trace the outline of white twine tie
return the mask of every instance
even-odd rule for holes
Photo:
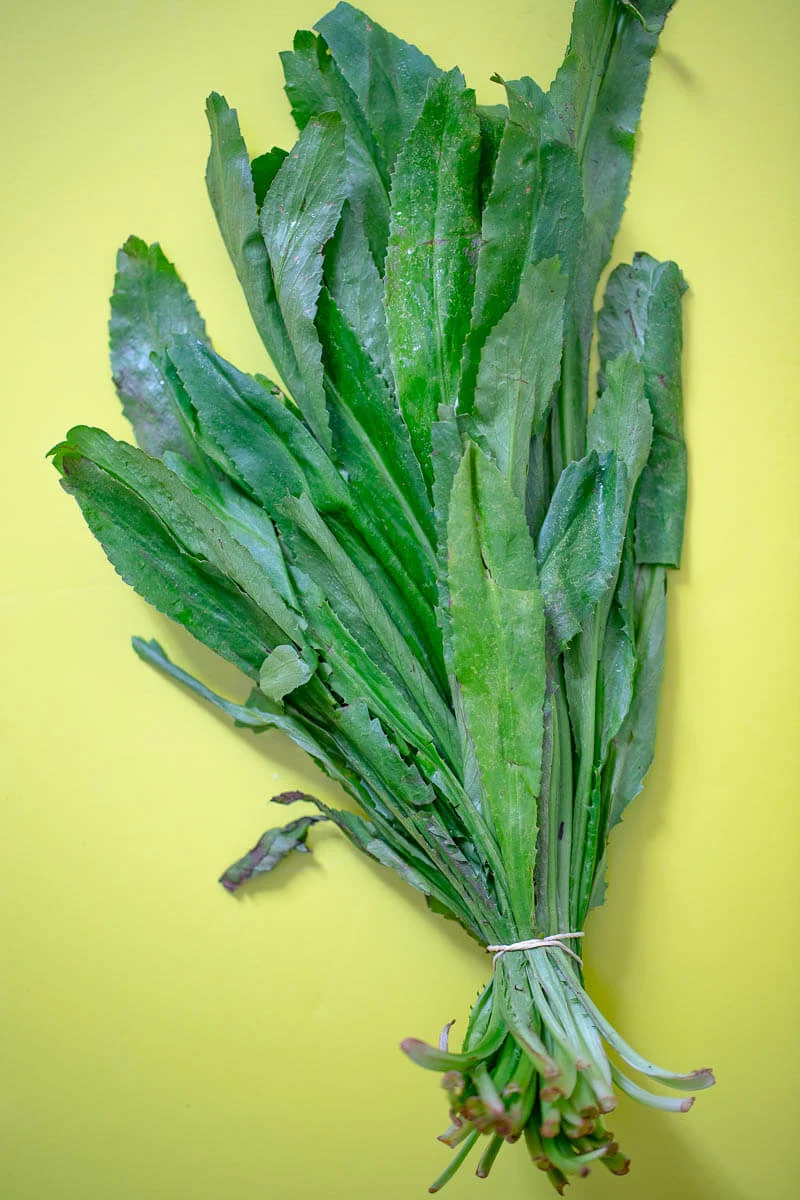
[[[545,936],[544,938],[533,938],[506,945],[490,945],[486,947],[487,951],[493,954],[493,961],[494,965],[504,954],[514,951],[523,951],[541,948],[559,948],[574,959],[582,966],[583,962],[579,955],[565,944],[562,939],[582,938],[584,934],[583,930],[578,932],[564,932]]]

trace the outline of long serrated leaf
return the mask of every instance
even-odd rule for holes
[[[344,125],[337,113],[323,113],[308,122],[295,146],[280,168],[266,197],[259,216],[259,226],[269,256],[277,299],[303,382],[303,388],[294,398],[321,445],[329,449],[330,437],[324,394],[320,344],[313,324],[322,281],[324,244],[334,234],[346,194],[346,165],[344,143]]]
[[[678,567],[680,563],[686,502],[687,479],[686,450],[683,432],[681,368],[682,337],[681,298],[687,287],[675,262],[659,262],[646,254],[636,254],[631,265],[621,264],[610,276],[598,322],[601,365],[630,350],[644,368],[644,389],[652,412],[654,425],[652,449],[641,478],[636,509],[636,561]]]
[[[574,150],[561,139],[562,133],[546,98],[532,79],[525,78],[505,84],[509,103],[508,117],[499,145],[490,192],[482,214],[481,241],[470,330],[464,351],[462,403],[469,406],[484,340],[517,297],[522,276],[530,265],[557,256],[564,273],[569,276],[574,266],[582,221],[582,192],[578,161]]]
[[[488,452],[520,501],[524,501],[529,463],[531,437],[542,433],[560,370],[563,315],[567,278],[560,271],[557,259],[529,266],[521,277],[517,298],[488,336],[482,350],[475,391],[473,419],[470,424],[474,436]]]
[[[301,132],[310,120],[326,112],[338,112],[345,124],[345,151],[347,163],[346,195],[350,205],[358,215],[367,235],[374,261],[382,270],[385,255],[389,221],[389,175],[383,157],[356,96],[331,55],[323,38],[308,31],[300,31],[295,35],[293,51],[281,54],[288,96],[292,105],[292,114]]]
[[[399,401],[418,460],[429,484],[432,480],[430,430],[441,406],[456,407],[462,347],[469,325],[475,264],[480,230],[477,207],[477,176],[480,160],[480,134],[473,93],[466,89],[460,72],[452,71],[432,84],[421,113],[397,161],[391,192],[391,227],[385,279],[387,322],[392,363]]]
[[[56,450],[55,462],[64,477],[64,487],[75,497],[92,532],[120,576],[154,607],[186,628],[197,639],[226,658],[252,678],[256,678],[263,659],[278,639],[277,628],[249,597],[208,564],[187,554],[146,503],[120,482],[65,444]]]
[[[448,517],[448,577],[454,665],[487,804],[504,860],[514,915],[520,929],[528,928],[533,918],[533,879],[542,752],[542,714],[545,686],[545,638],[542,596],[538,586],[535,552],[523,511],[500,472],[474,444],[467,449],[453,485]]]
[[[306,488],[320,512],[348,508],[350,501],[346,487],[330,460],[304,425],[280,399],[255,379],[239,371],[212,351],[195,342],[183,339],[173,346],[171,356],[197,415],[202,430],[219,446],[253,495],[273,515],[287,492],[298,494]]]
[[[299,613],[300,609],[296,594],[289,577],[284,556],[272,521],[264,509],[256,503],[219,470],[214,471],[213,486],[209,486],[208,471],[202,475],[178,455],[165,454],[164,462],[223,522],[228,532],[246,549],[277,593],[295,613]]]
[[[358,339],[360,346],[380,373],[386,383],[393,386],[385,313],[383,303],[384,296],[382,280],[371,254],[362,218],[346,201],[336,233],[326,247],[324,276],[326,286],[337,307]]]
[[[578,431],[586,418],[588,368],[594,309],[594,295],[617,232],[627,196],[633,158],[633,148],[652,56],[673,0],[642,0],[635,5],[622,5],[619,0],[578,0],[573,11],[572,31],[567,55],[550,89],[549,98],[567,129],[581,165],[585,220],[579,255],[568,340],[568,354],[574,357],[574,380],[564,400],[570,407],[569,422],[581,454]]]
[[[400,150],[419,116],[429,83],[441,74],[440,69],[416,47],[390,33],[363,12],[346,3],[340,3],[314,27],[322,34],[342,73],[355,93],[384,156],[387,169],[391,171]]]
[[[636,567],[634,606],[636,627],[635,634],[636,667],[631,701],[624,721],[612,742],[602,781],[605,818],[599,831],[597,860],[590,904],[602,903],[605,886],[605,841],[609,833],[621,819],[627,806],[641,790],[654,756],[657,716],[663,675],[666,622],[666,585],[665,570],[662,566],[642,565]]]
[[[434,673],[427,661],[421,661],[395,625],[380,598],[306,496],[287,496],[281,510],[293,527],[315,546],[333,576],[326,590],[330,597],[331,583],[355,609],[378,647],[386,671],[397,678],[403,690],[430,732],[431,740],[452,765],[458,765],[458,751],[453,718],[433,679]]]
[[[207,99],[207,115],[211,136],[211,146],[206,172],[207,190],[223,240],[247,301],[254,323],[268,353],[287,388],[297,398],[302,394],[304,385],[293,347],[289,338],[277,299],[267,251],[259,226],[258,208],[249,154],[239,128],[237,112],[231,109],[223,96],[212,92]]]
[[[432,515],[423,478],[412,448],[408,432],[387,386],[329,294],[322,292],[318,319],[334,437],[335,458],[345,470],[356,502],[369,516],[386,543],[398,557],[402,573],[412,578],[427,596],[426,612],[419,613],[422,621],[432,616],[430,609],[435,593],[435,557]]]
[[[61,451],[61,458],[82,456],[116,480],[133,495],[147,505],[189,557],[197,561],[207,563],[250,597],[272,623],[300,645],[304,643],[301,618],[287,607],[245,547],[231,536],[224,523],[165,465],[131,446],[116,441],[102,431],[86,427],[77,427],[68,434],[68,449]]]
[[[193,447],[180,410],[157,362],[176,336],[189,335],[207,343],[205,325],[182,280],[157,243],[149,246],[139,238],[130,237],[118,253],[109,327],[111,366],[115,385],[126,416],[133,426],[137,442],[149,454],[160,458],[166,451],[174,451],[187,458],[193,457]]]

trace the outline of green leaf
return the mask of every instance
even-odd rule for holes
[[[91,530],[120,576],[154,607],[183,626],[199,640],[255,679],[262,661],[278,638],[276,627],[247,595],[209,564],[187,553],[148,505],[130,489],[65,443],[55,450],[55,463],[63,475],[64,488],[74,495]]]
[[[249,155],[240,131],[236,110],[229,107],[225,98],[215,92],[208,96],[206,111],[211,134],[211,146],[206,172],[208,193],[222,237],[247,301],[255,325],[265,347],[286,386],[293,395],[299,395],[303,389],[301,374],[277,300],[266,247],[260,231],[256,193]]]
[[[208,472],[202,475],[180,457],[167,453],[164,458],[165,464],[221,520],[232,537],[247,550],[258,567],[281,598],[296,612],[300,612],[297,596],[289,577],[284,556],[272,521],[263,508],[252,500],[219,470],[214,470],[213,487],[209,483]]]
[[[629,531],[624,544],[619,576],[605,630],[600,668],[602,695],[599,753],[599,766],[605,764],[611,739],[616,736],[629,710],[633,692],[636,664],[634,609],[634,564],[633,541]]]
[[[626,526],[630,492],[626,469],[613,452],[599,458],[595,450],[582,459],[571,462],[560,476],[539,535],[537,550],[541,586],[547,614],[561,643],[569,642],[613,582],[618,567]]]
[[[317,303],[322,282],[323,262],[322,247],[335,231],[346,194],[345,183],[346,168],[344,142],[344,126],[337,114],[325,113],[309,122],[276,176],[261,208],[259,225],[271,264],[276,295],[303,382],[302,388],[293,395],[307,422],[322,446],[329,449],[330,435],[324,397],[321,349],[314,325]]]
[[[346,201],[343,210],[341,220],[333,239],[327,244],[325,258],[325,283],[338,309],[357,338],[360,346],[380,373],[386,383],[393,386],[390,362],[382,280],[371,254],[362,219]]]
[[[171,661],[161,645],[154,639],[147,641],[137,637],[132,637],[132,647],[139,658],[176,680],[241,725],[249,727],[256,731],[263,731],[267,726],[263,714],[245,705],[237,703],[219,695]]]
[[[610,276],[598,322],[601,365],[630,350],[644,368],[644,390],[652,412],[654,428],[652,448],[640,482],[636,512],[636,561],[678,567],[680,563],[686,503],[687,478],[686,451],[683,430],[681,368],[682,337],[680,300],[687,287],[679,269],[674,262],[659,262],[645,254],[635,255],[632,265],[622,264]]]
[[[176,336],[188,334],[205,343],[207,339],[204,323],[178,274],[157,243],[150,246],[137,237],[130,237],[118,253],[109,327],[111,362],[114,382],[126,416],[133,426],[138,443],[148,454],[159,457],[169,449],[189,458],[193,455],[190,432],[186,428],[181,411],[157,361]]]
[[[521,502],[525,497],[531,438],[543,430],[560,369],[564,303],[567,281],[555,259],[527,268],[521,279],[517,298],[489,335],[482,350],[475,391],[473,435],[489,453]]]
[[[216,444],[251,494],[274,516],[286,494],[308,491],[320,512],[348,508],[350,501],[346,487],[330,460],[306,427],[278,396],[251,377],[239,371],[215,353],[196,342],[181,340],[172,347],[171,357],[196,413],[201,430],[209,440],[209,451]]]
[[[278,146],[273,148],[252,160],[251,165],[251,173],[257,210],[261,208],[265,197],[280,167],[289,153]]]
[[[636,665],[632,699],[625,718],[612,742],[602,781],[604,800],[605,821],[600,832],[598,862],[594,874],[594,885],[590,901],[593,906],[602,902],[605,888],[605,841],[609,833],[621,819],[627,806],[642,789],[644,778],[652,763],[654,755],[658,709],[663,675],[666,622],[666,583],[664,567],[641,565],[636,568],[634,605],[636,626],[635,631]]]
[[[416,47],[405,42],[387,31],[366,14],[346,3],[339,3],[334,10],[322,18],[315,27],[323,36],[342,74],[355,92],[384,157],[387,169],[391,172],[398,154],[419,116],[429,83],[441,75],[440,69]]]
[[[448,519],[448,575],[454,663],[467,721],[498,843],[506,866],[513,913],[520,929],[529,928],[533,912],[533,880],[542,748],[542,711],[545,687],[544,619],[541,593],[538,586],[535,553],[523,511],[500,472],[476,446],[469,445],[455,478]]]
[[[505,84],[510,108],[499,147],[490,191],[483,213],[474,302],[468,341],[465,346],[461,405],[469,406],[482,348],[486,338],[517,297],[522,276],[530,265],[557,256],[565,275],[572,274],[582,225],[582,199],[580,173],[574,150],[559,139],[561,133],[545,96],[531,79],[525,78]]]
[[[287,707],[270,701],[258,688],[254,688],[246,704],[240,704],[219,695],[170,660],[157,641],[132,638],[133,649],[141,659],[170,677],[235,721],[236,725],[249,728],[255,734],[275,729],[289,737],[300,749],[309,754],[330,777],[340,783],[363,804],[365,796],[358,781],[348,769],[346,760],[330,735],[330,731],[324,730],[304,712],[287,711]],[[291,697],[287,705],[291,709]]]
[[[431,906],[462,922],[465,918],[454,917],[452,909],[459,907],[458,899],[430,862],[423,857],[420,849],[399,830],[392,828],[382,836],[378,836],[382,824],[345,810],[332,809],[313,796],[300,792],[289,792],[272,798],[277,803],[292,803],[298,800],[314,803],[322,815],[334,823],[355,847],[382,865],[394,870],[403,880],[425,895]]]
[[[215,513],[211,510],[166,466],[133,447],[116,441],[100,430],[77,426],[68,434],[68,443],[59,450],[59,465],[69,458],[82,456],[113,478],[150,508],[175,540],[193,560],[207,564],[250,597],[274,626],[300,645],[304,644],[301,619],[288,608],[247,550],[231,535]]]
[[[368,514],[378,536],[371,540],[373,550],[388,568],[387,551],[400,585],[412,582],[422,601],[417,618],[423,624],[433,619],[431,607],[435,594],[435,566],[434,533],[429,499],[404,421],[384,381],[328,293],[322,291],[318,325],[324,349],[323,358],[334,439],[334,455],[347,474],[349,486],[361,513]]]
[[[615,452],[618,460],[625,464],[631,495],[650,453],[653,430],[653,420],[644,392],[644,372],[632,353],[627,353],[605,367],[605,388],[597,402],[588,423],[588,444],[602,457],[610,451]]]
[[[408,427],[414,449],[428,483],[432,480],[430,431],[441,406],[456,407],[462,347],[469,325],[475,263],[480,229],[477,208],[477,175],[480,159],[480,134],[473,93],[465,89],[462,75],[454,70],[432,84],[418,121],[397,160],[391,195],[391,226],[386,268],[386,308],[390,349],[399,402]]]
[[[376,647],[376,662],[389,676],[394,678],[429,731],[431,740],[451,764],[458,765],[458,752],[453,718],[436,685],[426,663],[420,660],[392,620],[379,596],[322,519],[307,495],[299,497],[287,496],[282,506],[283,515],[295,530],[305,537],[318,552],[318,565],[315,572],[313,558],[304,567],[322,588],[324,596],[331,602],[340,598],[344,605],[338,613],[344,624],[367,649],[368,643],[358,631],[360,625]],[[357,620],[348,619],[348,609]],[[291,530],[286,531],[292,541]]]
[[[259,674],[259,689],[273,702],[280,703],[286,695],[307,683],[315,671],[298,653],[293,645],[279,645],[272,650],[262,664]]]
[[[572,30],[567,55],[551,87],[548,98],[563,121],[580,161],[583,185],[585,225],[579,256],[570,336],[575,344],[580,385],[571,397],[575,421],[585,421],[586,387],[594,312],[594,296],[601,273],[607,264],[623,211],[629,185],[635,137],[653,53],[673,0],[643,0],[635,6],[624,6],[617,0],[577,0],[573,13]]]
[[[381,268],[385,257],[389,219],[389,176],[383,157],[356,96],[331,55],[323,38],[307,31],[299,31],[295,36],[293,50],[281,54],[286,82],[286,91],[292,105],[292,114],[301,132],[310,120],[327,112],[338,112],[345,124],[345,150],[347,162],[347,197],[366,231],[375,263]]]
[[[490,106],[484,105],[477,106],[481,137],[481,157],[479,173],[480,210],[484,209],[492,187],[499,151],[508,118],[508,111],[505,105],[499,104]]]
[[[227,891],[234,892],[243,884],[257,876],[271,871],[294,850],[309,853],[309,848],[306,843],[309,828],[325,818],[318,816],[303,816],[292,821],[282,827],[271,829],[265,832],[253,848],[224,872],[219,881]]]

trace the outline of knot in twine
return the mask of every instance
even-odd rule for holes
[[[579,955],[566,945],[562,939],[582,938],[584,934],[583,930],[576,932],[564,932],[548,935],[542,938],[533,938],[505,945],[490,945],[486,947],[487,951],[493,954],[493,961],[494,965],[506,953],[517,951],[524,951],[542,948],[559,948],[574,959],[582,966],[583,962]]]

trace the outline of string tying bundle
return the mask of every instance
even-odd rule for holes
[[[493,961],[494,965],[506,953],[517,951],[524,951],[541,948],[559,948],[574,959],[583,967],[583,962],[579,955],[564,943],[564,939],[582,938],[584,934],[583,930],[575,932],[564,932],[548,935],[542,938],[532,938],[505,945],[490,945],[486,947],[487,951],[493,954]]]

